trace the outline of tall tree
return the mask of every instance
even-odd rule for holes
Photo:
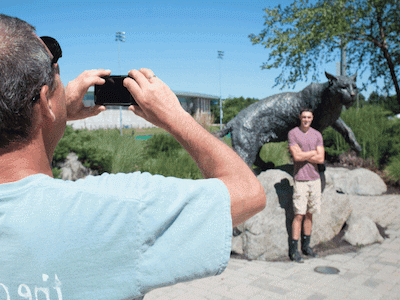
[[[270,9],[265,9],[265,28],[257,35],[253,34],[249,36],[253,44],[260,44],[271,50],[267,62],[262,65],[262,69],[282,68],[282,72],[275,80],[275,85],[294,87],[297,80],[307,80],[312,74],[312,80],[316,80],[322,63],[330,62],[336,60],[340,47],[346,47],[348,68],[358,68],[360,73],[370,70],[368,82],[376,85],[378,79],[382,79],[387,90],[394,88],[397,96],[397,101],[400,105],[400,91],[398,77],[400,70],[400,23],[398,19],[398,13],[400,9],[400,1],[396,0],[319,0],[315,1],[301,0],[295,0],[292,4],[284,8],[280,6]]]

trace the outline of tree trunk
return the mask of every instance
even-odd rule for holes
[[[386,35],[384,29],[382,19],[382,11],[378,9],[377,10],[378,13],[377,18],[377,22],[379,26],[379,34],[381,39],[381,43],[379,43],[378,47],[380,47],[387,62],[390,72],[391,76],[395,89],[397,97],[397,101],[400,106],[400,90],[398,81],[395,73],[393,61],[392,62],[391,56],[388,50],[386,39]]]

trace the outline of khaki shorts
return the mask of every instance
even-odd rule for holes
[[[307,211],[312,214],[320,212],[321,200],[321,179],[310,181],[294,181],[293,207],[295,216],[296,214],[305,215]]]

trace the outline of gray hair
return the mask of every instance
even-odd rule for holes
[[[30,140],[33,123],[33,108],[36,102],[35,97],[40,94],[41,88],[45,85],[49,86],[50,93],[54,92],[56,86],[56,82],[55,78],[56,70],[51,64],[51,57],[45,46],[35,34],[35,28],[29,24],[17,18],[0,14],[0,148],[4,148],[14,142],[21,142]]]

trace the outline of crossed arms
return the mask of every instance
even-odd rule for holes
[[[303,152],[298,144],[289,147],[289,150],[294,160],[295,161],[299,162],[303,161],[307,161],[314,164],[320,164],[324,163],[325,157],[325,151],[323,146],[317,146],[316,150],[314,150]]]

